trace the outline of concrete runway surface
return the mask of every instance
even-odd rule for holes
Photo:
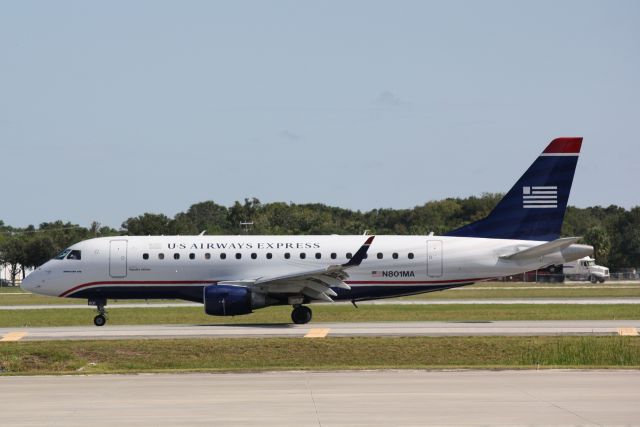
[[[110,425],[133,426],[189,426],[194,425],[251,426],[404,426],[444,425],[473,426],[561,425],[565,426],[640,425],[640,371],[612,371],[542,370],[538,371],[406,371],[286,372],[225,374],[53,376],[23,377],[0,377],[0,409],[2,426],[95,426]]]
[[[0,328],[0,341],[100,339],[169,338],[180,338],[299,337],[317,338],[332,337],[376,336],[527,336],[550,335],[637,335],[640,328],[640,320],[623,320],[615,321],[588,320],[584,321],[504,321],[482,322],[366,322],[340,323],[313,323],[305,325],[282,324],[188,325],[136,325],[96,327],[92,325],[84,326],[16,328]]]

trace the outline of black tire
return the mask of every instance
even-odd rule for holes
[[[591,275],[590,280],[590,282],[594,284],[598,282],[598,278],[594,275]]]
[[[599,283],[605,283],[605,278],[600,278],[599,281]]]
[[[106,324],[106,320],[107,321],[105,316],[101,314],[94,316],[94,322],[95,326],[103,326]]]
[[[312,313],[311,309],[305,306],[298,306],[293,309],[291,316],[292,321],[296,324],[305,324],[311,321],[312,317]]]

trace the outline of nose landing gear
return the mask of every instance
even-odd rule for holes
[[[94,324],[97,326],[102,326],[107,323],[106,322],[107,320],[105,315],[103,314],[99,314],[94,317]]]
[[[90,305],[95,305],[98,311],[98,315],[93,318],[95,326],[104,326],[107,321],[107,315],[105,307],[107,303],[107,299],[102,299],[98,300],[89,300],[88,303]]]
[[[292,321],[296,324],[305,324],[312,320],[312,312],[310,308],[305,306],[299,305],[294,305],[294,307],[291,316]]]

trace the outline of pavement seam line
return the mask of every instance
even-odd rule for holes
[[[20,340],[27,335],[27,332],[10,332],[6,334],[0,339],[0,341],[6,342],[13,341],[18,341]]]
[[[304,334],[304,338],[325,338],[331,330],[328,328],[319,328],[317,329],[311,329],[305,336]]]

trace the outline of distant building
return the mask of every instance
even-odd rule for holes
[[[12,279],[11,278],[11,267],[7,264],[3,264],[5,265],[0,265],[0,282],[2,286],[6,286],[7,284],[11,284]],[[23,275],[21,271],[16,277],[16,285],[19,285],[21,283]],[[29,268],[25,268],[25,276],[30,273],[33,269]]]

